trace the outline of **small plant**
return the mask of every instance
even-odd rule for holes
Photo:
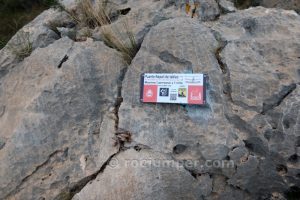
[[[22,60],[27,57],[31,54],[33,49],[32,47],[32,43],[30,40],[30,36],[28,32],[23,31],[19,31],[16,35],[12,42],[8,44],[8,49],[20,60]]]
[[[122,22],[123,28],[124,31],[122,32],[117,28],[115,26],[114,30],[111,26],[106,26],[102,27],[101,31],[104,42],[109,46],[119,51],[122,55],[123,59],[127,65],[129,65],[136,54],[138,50],[134,35],[130,29],[128,24],[127,21]]]
[[[60,10],[66,12],[71,19],[77,24],[81,23],[80,22],[79,17],[78,19],[78,15],[76,11],[77,10],[70,10],[68,9],[63,5],[59,3],[58,4],[53,7],[55,7]]]
[[[105,44],[112,48],[113,48],[120,52],[126,64],[130,64],[135,55],[138,50],[134,35],[130,29],[128,24],[126,20],[123,21],[121,29],[122,31],[117,27],[115,25],[114,27],[110,26],[111,22],[110,15],[115,9],[114,4],[108,0],[97,0],[93,1],[89,0],[80,0],[77,7],[77,11],[72,11],[68,10],[61,5],[59,6],[62,10],[66,11],[69,15],[79,26],[93,29],[97,27],[101,27],[101,34]],[[85,33],[82,35],[86,37],[91,37],[92,33],[89,31]]]
[[[107,10],[108,12],[107,2],[102,0],[95,1],[93,4],[91,1],[92,0],[81,0],[78,5],[78,8],[81,14],[79,18],[81,23],[91,28],[96,28],[94,27],[110,24],[110,20],[107,13],[108,13]]]

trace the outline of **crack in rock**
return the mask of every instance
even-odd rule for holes
[[[41,164],[36,167],[35,168],[30,174],[23,178],[19,184],[10,192],[6,196],[4,199],[8,199],[8,198],[22,190],[22,185],[26,182],[37,172],[42,168],[48,164],[52,158],[60,153],[63,154],[67,154],[68,150],[68,147],[63,150],[57,150],[52,153],[48,156],[47,160],[45,161]]]
[[[286,97],[290,94],[296,89],[297,85],[294,83],[291,84],[287,86],[283,86],[279,93],[272,95],[270,98],[266,99],[264,103],[263,104],[263,108],[261,114],[263,114],[263,115],[270,110],[271,110],[276,107],[280,105]]]
[[[88,183],[92,181],[101,173],[103,173],[106,168],[109,164],[112,159],[120,153],[120,151],[118,151],[118,152],[110,156],[104,163],[100,168],[99,170],[89,176],[85,177],[76,183],[66,189],[65,189],[58,195],[53,199],[55,200],[59,200],[63,199],[66,200],[70,200],[85,187]]]
[[[106,168],[109,164],[111,160],[121,152],[127,150],[124,146],[125,141],[119,141],[118,133],[120,133],[119,124],[119,109],[123,101],[122,92],[123,85],[123,81],[127,72],[128,68],[128,66],[123,68],[120,72],[120,73],[117,84],[118,84],[117,97],[114,105],[115,125],[114,129],[115,129],[116,140],[118,140],[119,149],[117,153],[115,153],[108,158],[100,168],[99,170],[89,176],[85,177],[72,186],[68,188],[63,190],[55,199],[59,200],[60,199],[65,199],[70,200],[78,193],[90,182],[96,179],[96,178],[99,174],[103,173]]]
[[[223,93],[228,97],[231,102],[233,102],[232,95],[231,96],[232,91],[231,86],[231,82],[230,71],[226,63],[226,62],[223,61],[221,54],[226,47],[228,43],[227,42],[222,40],[220,34],[217,32],[212,30],[215,38],[218,42],[219,43],[219,47],[217,48],[215,52],[215,56],[217,60],[221,70],[223,74],[222,80],[223,84]]]

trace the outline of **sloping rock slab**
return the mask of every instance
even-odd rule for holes
[[[115,117],[113,111],[116,102],[120,72],[124,67],[121,57],[113,50],[107,47],[101,42],[92,42],[76,43],[64,37],[46,48],[39,49],[17,66],[1,80],[0,95],[0,107],[4,108],[0,116],[0,137],[5,140],[5,145],[0,151],[0,198],[15,199],[37,199],[41,198],[52,199],[64,190],[68,191],[89,176],[96,172],[110,156],[119,150],[113,146],[112,138],[115,132]]]

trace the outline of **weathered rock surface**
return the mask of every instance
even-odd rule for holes
[[[236,4],[237,6],[242,8],[254,6],[262,6],[268,8],[279,8],[289,10],[294,10],[299,13],[300,11],[300,2],[297,0],[227,0]]]
[[[6,50],[0,52],[0,199],[119,199],[285,199],[299,195],[300,181],[300,117],[300,85],[300,18],[296,12],[258,7],[219,16],[221,2],[203,0],[198,20],[186,17],[178,1],[115,1],[116,9],[123,12],[114,19],[112,27],[120,27],[126,21],[134,27],[132,31],[141,47],[130,66],[126,67],[119,53],[102,42],[89,39],[84,42],[76,42],[66,37],[50,37],[37,45],[30,56],[19,62],[10,60]],[[146,72],[165,73],[207,73],[209,77],[207,105],[202,107],[160,104],[141,104],[139,88],[141,74]],[[130,139],[122,143],[115,138],[115,133],[120,131],[129,135]],[[27,29],[35,30],[35,24],[30,24]],[[41,19],[40,26],[50,21]],[[63,18],[69,24],[69,18]]]
[[[263,6],[267,8],[280,8],[288,10],[294,10],[298,12],[299,14],[300,10],[300,2],[297,0],[287,0],[289,1],[281,0],[259,0],[255,2],[258,5]]]
[[[246,160],[244,147],[240,150],[235,149],[228,155],[235,160],[241,159],[237,164],[237,172],[229,179],[229,183],[233,185],[264,197],[269,198],[277,192],[282,193],[294,185],[299,186],[299,178],[291,178],[289,172],[299,171],[299,163],[296,150],[298,145],[296,141],[299,136],[299,64],[300,42],[299,37],[300,17],[293,11],[266,9],[259,7],[246,10],[242,12],[221,17],[218,23],[213,28],[225,45],[220,55],[220,61],[226,70],[225,76],[228,83],[228,94],[232,104],[233,113],[227,114],[227,118],[241,132],[247,132],[245,136],[240,135],[249,151],[259,156],[250,156]]]
[[[202,196],[206,194],[205,187],[209,188],[208,181],[204,179],[195,179],[192,175],[176,162],[167,164],[169,163],[166,161],[172,161],[171,157],[161,153],[153,152],[150,150],[143,150],[139,152],[132,149],[121,153],[112,160],[110,165],[105,169],[104,173],[100,174],[92,183],[88,185],[78,194],[74,196],[73,200],[87,200],[108,199],[112,199],[116,200],[121,199],[143,199],[147,200],[156,199],[202,199]],[[164,166],[160,165],[164,162]]]
[[[157,26],[152,29],[145,39],[140,50],[130,66],[123,83],[123,91],[122,95],[124,100],[119,111],[119,127],[132,132],[134,141],[146,145],[163,152],[170,153],[177,144],[190,145],[197,145],[201,140],[201,144],[214,143],[226,144],[227,129],[225,125],[226,121],[223,116],[222,96],[222,88],[221,71],[214,53],[218,47],[218,43],[214,37],[210,29],[189,18],[178,18],[162,22]],[[140,103],[139,96],[139,82],[141,73],[146,71],[149,72],[171,72],[188,73],[205,72],[209,74],[214,74],[217,76],[211,76],[210,103],[207,107],[188,107],[169,105],[147,105]],[[151,119],[156,119],[154,124]],[[210,136],[206,137],[207,133]]]
[[[259,0],[257,1],[259,5],[269,8],[280,8],[288,10],[294,10],[298,12],[299,14],[300,10],[300,2],[297,0]]]
[[[229,13],[234,12],[238,9],[236,9],[233,2],[225,0],[219,0],[218,3],[222,12],[225,13]]]
[[[293,11],[284,11],[268,10],[260,7],[253,9],[249,9],[239,14],[223,16],[218,23],[213,29],[217,31],[223,41],[227,44],[221,54],[222,61],[228,69],[228,76],[230,76],[231,91],[230,92],[232,101],[244,107],[259,113],[264,113],[275,106],[288,94],[295,89],[299,76],[298,71],[299,59],[298,57],[299,53],[300,34],[299,30],[300,22],[300,17]]]
[[[67,195],[70,189],[83,181],[89,176],[97,172],[108,158],[119,150],[113,146],[113,138],[115,129],[115,117],[113,110],[118,94],[118,82],[120,74],[124,66],[120,57],[114,50],[108,48],[101,42],[93,42],[75,43],[67,38],[63,38],[45,48],[35,50],[31,56],[27,58],[5,76],[1,78],[1,88],[0,105],[5,107],[5,111],[1,116],[0,125],[1,129],[0,136],[7,142],[0,152],[1,165],[0,170],[1,177],[0,182],[0,198],[15,199],[37,199],[41,198],[52,199],[58,195]],[[68,59],[63,62],[65,55]]]

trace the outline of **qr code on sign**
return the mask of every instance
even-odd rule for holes
[[[171,100],[175,101],[177,98],[177,94],[170,94],[170,100]]]

